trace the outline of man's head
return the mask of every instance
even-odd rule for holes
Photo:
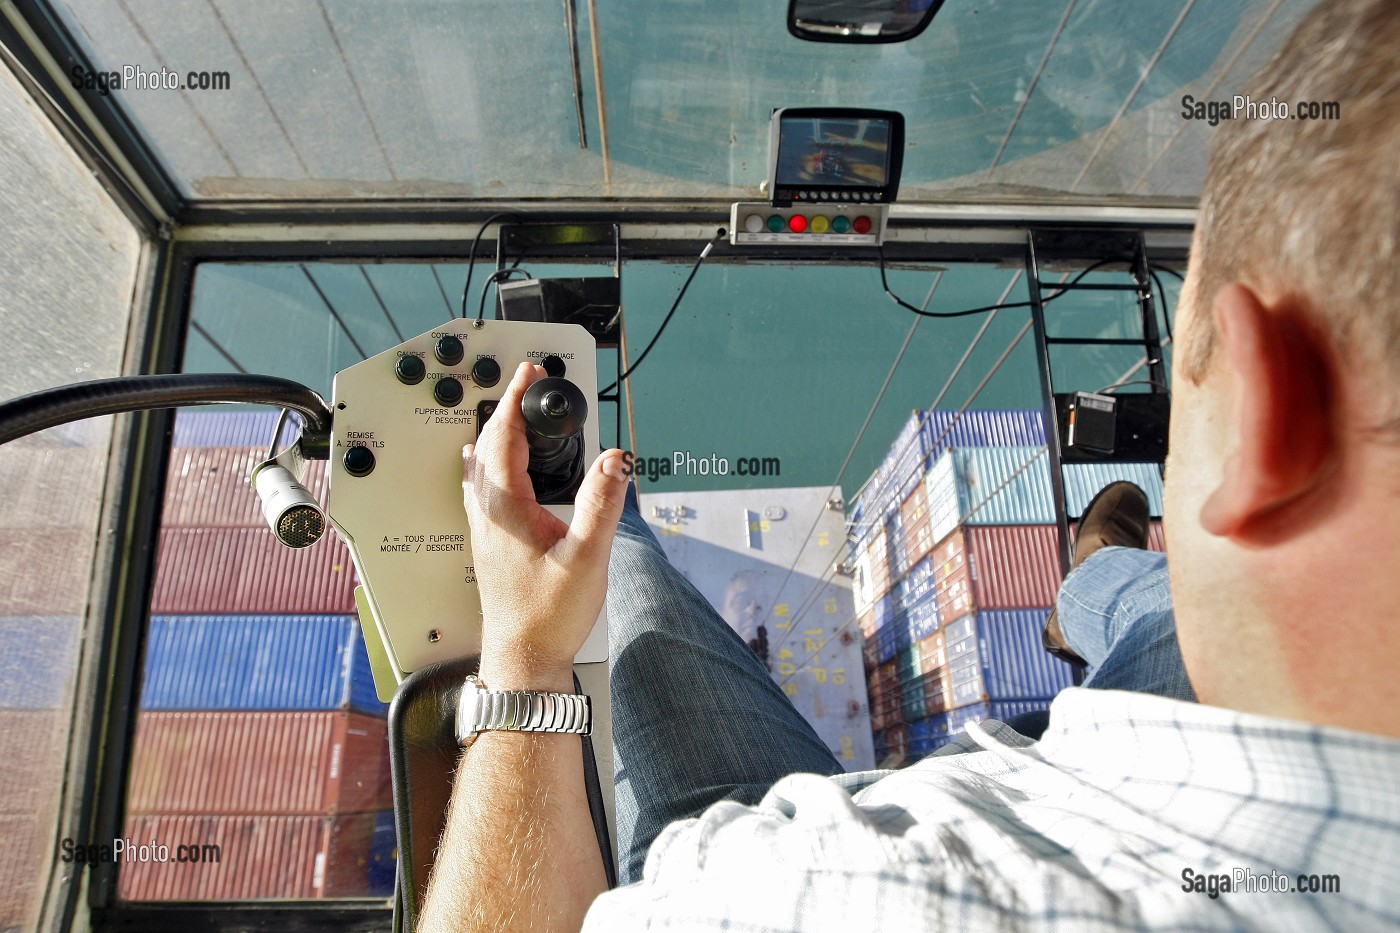
[[[1167,526],[1180,642],[1197,693],[1206,702],[1400,735],[1400,677],[1400,387],[1400,23],[1400,6],[1392,0],[1339,0],[1318,6],[1245,93],[1255,102],[1285,102],[1296,115],[1304,104],[1337,101],[1338,119],[1228,120],[1218,129],[1198,218],[1176,347]]]

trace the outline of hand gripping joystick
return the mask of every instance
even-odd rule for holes
[[[571,504],[586,470],[583,429],[588,413],[587,399],[573,382],[561,377],[544,377],[528,387],[522,401],[522,411],[526,424],[526,434],[530,450],[528,470],[538,502],[542,504]]]

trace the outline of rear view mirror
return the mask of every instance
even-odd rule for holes
[[[945,0],[790,0],[788,15],[788,31],[798,38],[811,41],[849,43],[889,43],[911,39],[922,33]]]

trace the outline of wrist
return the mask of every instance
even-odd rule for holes
[[[520,690],[574,693],[573,667],[571,661],[544,660],[511,653],[484,652],[479,665],[478,677],[490,690]]]

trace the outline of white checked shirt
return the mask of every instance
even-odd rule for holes
[[[1126,692],[1072,688],[1053,701],[1048,731],[1034,744],[1001,725],[968,727],[978,751],[931,757],[904,770],[837,776],[793,775],[778,782],[756,808],[724,802],[664,830],[649,851],[642,881],[600,896],[588,915],[584,931],[715,929],[740,931],[991,930],[1275,929],[1364,931],[1400,928],[1400,741]],[[1236,868],[1266,878],[1277,870],[1291,892],[1299,875],[1337,876],[1340,893],[1223,892],[1195,876],[1232,875]]]

